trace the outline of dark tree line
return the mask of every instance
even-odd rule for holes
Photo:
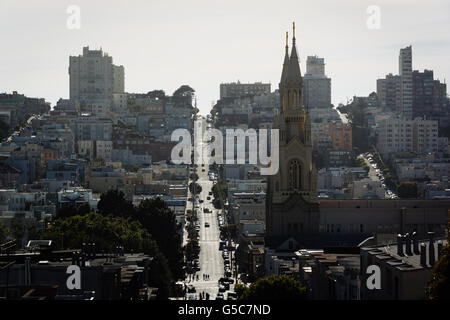
[[[116,190],[110,190],[101,196],[97,206],[98,212],[91,212],[88,205],[67,204],[59,208],[57,216],[50,228],[42,231],[40,239],[53,239],[58,248],[80,248],[82,243],[94,242],[99,250],[113,252],[115,247],[123,246],[126,251],[143,252],[152,256],[151,271],[149,278],[150,284],[159,288],[158,298],[165,299],[169,296],[170,286],[176,281],[184,278],[184,261],[181,240],[178,233],[179,229],[174,212],[168,208],[164,201],[159,198],[145,200],[136,208],[131,201],[127,200],[123,192]]]

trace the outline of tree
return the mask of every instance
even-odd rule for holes
[[[92,211],[89,205],[90,204],[85,203],[83,204],[65,203],[58,209],[57,214],[58,219],[60,217],[64,218],[79,215],[84,215]]]
[[[448,243],[442,250],[440,259],[436,263],[434,267],[433,272],[431,275],[431,279],[426,288],[426,294],[428,299],[435,300],[450,300],[450,246]]]
[[[0,141],[2,141],[7,138],[9,134],[10,126],[5,122],[0,120]]]
[[[0,244],[4,243],[6,240],[9,233],[9,232],[6,226],[4,226],[4,225],[0,220]]]
[[[116,190],[118,189],[112,189],[114,190],[109,190],[101,195],[100,200],[97,206],[98,210],[102,215],[106,215],[111,214],[118,217],[122,217],[127,218],[135,215],[135,209],[131,201],[125,199],[125,194],[121,191]]]
[[[173,96],[192,96],[192,95],[195,91],[194,89],[187,85],[181,85],[173,94]]]
[[[238,230],[237,225],[233,224],[229,224],[220,228],[220,234],[222,238],[228,238],[229,235],[232,239],[237,239],[237,234]]]
[[[154,257],[150,263],[148,276],[149,276],[148,284],[158,288],[157,299],[160,300],[167,300],[169,296],[169,289],[172,282],[172,277],[167,259],[162,253],[158,252]]]
[[[199,177],[197,173],[191,173],[190,175],[190,179],[195,182],[196,181],[200,178]]]
[[[307,300],[307,295],[306,288],[298,281],[292,277],[285,275],[272,275],[268,277],[261,278],[244,290],[240,297],[240,300]]]
[[[177,224],[174,212],[168,208],[164,201],[159,198],[153,199],[147,199],[141,202],[137,210],[135,217],[148,231],[156,242],[161,253],[164,254],[168,261],[172,275],[175,280],[184,279],[184,274],[183,269],[184,263],[180,237],[178,233],[179,225]]]
[[[238,283],[237,282],[234,286],[234,290],[236,293],[239,299],[241,297],[246,288],[244,284]]]
[[[46,239],[53,240],[57,249],[80,248],[83,243],[95,243],[97,250],[103,250],[106,252],[114,252],[117,246],[122,246],[127,251],[140,251],[152,255],[157,252],[157,245],[147,230],[137,221],[128,221],[121,217],[115,217],[111,215],[105,216],[95,212],[90,213],[82,216],[79,215],[65,218],[59,218],[54,221],[53,225],[41,233],[41,239]]]
[[[190,262],[199,257],[200,249],[200,247],[198,243],[198,240],[194,239],[190,239],[186,245],[185,250],[186,256],[186,260]]]
[[[189,189],[192,194],[196,194],[200,194],[202,190],[202,189],[201,185],[195,182],[191,182],[189,185]],[[194,192],[194,184],[195,186],[195,193]]]
[[[166,93],[162,90],[152,90],[154,91],[150,91],[146,94],[151,98],[153,98],[164,99],[166,97],[165,94]]]
[[[406,181],[408,182],[403,182],[399,185],[397,189],[397,193],[400,198],[416,198],[417,196],[417,185],[416,183],[411,181]]]
[[[9,228],[9,233],[16,241],[16,243],[18,248],[22,248],[23,241],[26,234],[26,228],[24,224],[19,220],[13,220]]]

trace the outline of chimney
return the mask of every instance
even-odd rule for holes
[[[429,238],[429,263],[433,268],[435,261],[435,254],[434,241],[433,236],[434,238],[434,232],[428,232]]]
[[[426,245],[423,243],[421,243],[420,246],[420,262],[421,266],[426,266]]]
[[[418,254],[417,255],[421,252],[419,252],[419,248],[417,236],[417,232],[415,230],[412,235],[413,243],[413,250],[414,254]]]
[[[403,256],[403,236],[400,234],[398,234],[397,237],[397,253],[399,256]]]
[[[437,243],[438,253],[438,260],[440,259],[441,255],[442,247],[443,249],[443,244],[441,240],[440,239]]]
[[[405,248],[406,255],[410,256],[412,255],[411,246],[411,237],[409,233],[406,233],[405,237],[406,239],[406,250]]]

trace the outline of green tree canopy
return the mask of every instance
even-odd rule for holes
[[[9,135],[10,126],[5,122],[0,120],[0,141],[2,141],[8,137]]]
[[[117,246],[123,246],[126,251],[140,251],[149,254],[154,254],[157,250],[157,245],[147,230],[137,221],[129,221],[120,217],[115,217],[111,215],[103,216],[98,213],[92,212],[82,216],[79,215],[65,218],[57,218],[52,226],[41,234],[41,239],[48,239],[53,241],[58,249],[77,248],[81,248],[83,243],[95,243],[98,250],[103,250],[106,252],[113,252]]]
[[[450,246],[448,243],[442,250],[440,259],[436,263],[434,267],[433,272],[431,275],[431,279],[426,289],[426,294],[429,299],[434,300],[450,300]]]
[[[307,300],[307,295],[306,288],[298,281],[291,277],[286,275],[271,275],[271,276],[258,279],[258,280],[243,291],[240,297],[240,300]]]
[[[397,191],[399,197],[402,198],[416,198],[417,196],[417,185],[416,183],[411,181],[406,181],[408,182],[403,182],[398,186]]]
[[[168,299],[169,295],[169,289],[172,282],[172,277],[167,259],[162,253],[158,252],[154,257],[151,262],[149,268],[149,279],[148,281],[149,285],[154,286],[158,288],[157,299],[160,300],[164,300]]]
[[[57,213],[57,217],[60,217],[64,218],[73,216],[78,215],[84,215],[92,211],[89,205],[90,204],[85,203],[83,204],[65,203],[58,209]]]
[[[195,186],[195,194],[200,194],[202,190],[202,189],[201,185],[195,182],[192,182],[189,184],[189,188],[190,192],[194,194],[194,184]]]
[[[173,94],[173,96],[192,96],[192,95],[195,91],[194,89],[187,85],[181,85]]]
[[[6,226],[0,221],[0,244],[4,243],[6,240],[9,233],[9,232]]]
[[[141,202],[137,209],[136,218],[149,232],[157,243],[161,253],[163,253],[168,260],[170,268],[173,278],[177,280],[184,278],[183,265],[184,267],[183,254],[181,244],[181,240],[178,233],[179,226],[177,224],[174,212],[168,208],[164,201],[159,198],[153,199],[147,199]]]
[[[154,91],[150,91],[146,94],[151,98],[153,98],[164,99],[166,96],[164,90],[152,90]]]
[[[109,190],[101,195],[100,200],[97,206],[98,211],[103,215],[111,214],[118,217],[123,217],[127,218],[135,214],[135,209],[131,201],[127,200],[124,193],[121,191],[116,190],[118,189],[112,189],[114,190]]]

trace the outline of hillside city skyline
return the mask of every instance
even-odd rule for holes
[[[346,103],[353,95],[364,96],[376,90],[376,79],[390,73],[398,73],[398,50],[409,45],[413,46],[413,68],[419,70],[430,69],[435,71],[435,77],[443,82],[450,76],[450,62],[444,57],[450,41],[446,28],[450,27],[450,22],[443,12],[448,12],[449,4],[445,1],[427,1],[427,5],[416,0],[406,11],[399,1],[379,1],[380,17],[380,29],[368,29],[367,22],[371,15],[367,11],[372,3],[363,1],[353,4],[349,1],[340,1],[339,6],[329,0],[324,6],[308,2],[285,1],[284,6],[269,3],[256,7],[248,3],[240,5],[241,11],[231,25],[218,14],[222,9],[225,16],[233,6],[224,6],[220,1],[193,8],[177,1],[175,8],[166,4],[142,4],[139,10],[116,3],[106,12],[102,11],[101,0],[92,5],[84,1],[79,2],[81,23],[79,29],[68,29],[65,24],[70,16],[66,11],[70,4],[62,2],[56,5],[50,1],[22,6],[20,1],[5,1],[1,4],[9,10],[0,10],[0,30],[11,28],[22,30],[19,37],[0,31],[2,38],[13,46],[14,50],[5,52],[0,59],[1,70],[0,85],[2,92],[18,91],[27,95],[46,98],[54,106],[59,98],[69,98],[67,66],[69,56],[80,54],[80,47],[89,46],[92,50],[101,48],[114,58],[114,63],[125,66],[125,91],[131,93],[162,89],[169,94],[183,84],[188,84],[196,90],[199,107],[202,114],[208,113],[213,102],[219,99],[218,85],[223,82],[270,82],[273,89],[278,86],[278,68],[282,62],[272,44],[277,42],[283,45],[285,28],[282,21],[298,21],[297,35],[301,70],[305,72],[306,56],[316,55],[325,59],[326,73],[332,80],[332,103],[336,106],[340,103]],[[247,12],[260,18],[264,23],[247,24]],[[33,24],[25,23],[27,16],[40,17],[52,15],[55,19],[35,19]],[[172,12],[164,21],[159,17],[157,12]],[[20,55],[20,51],[33,52],[33,59]],[[49,34],[53,36],[51,44],[44,37]],[[268,18],[276,12],[276,19]],[[202,28],[206,23],[211,27]],[[198,17],[191,20],[186,17]]]

